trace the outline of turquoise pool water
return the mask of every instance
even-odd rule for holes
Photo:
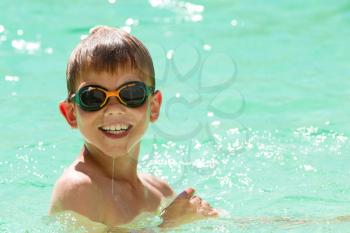
[[[195,187],[200,195],[216,207],[227,211],[227,215],[219,219],[183,226],[178,232],[350,232],[350,192],[349,171],[350,93],[349,48],[350,28],[350,4],[344,0],[333,1],[317,0],[262,1],[258,0],[238,1],[223,0],[213,1],[193,0],[189,2],[176,0],[45,1],[16,1],[2,0],[0,5],[0,80],[1,115],[0,174],[0,232],[59,232],[57,226],[48,226],[45,219],[54,182],[80,150],[81,140],[78,132],[70,129],[59,114],[57,105],[65,96],[65,65],[71,50],[92,26],[103,24],[124,28],[142,40],[149,47],[155,63],[158,87],[164,94],[162,114],[159,121],[150,127],[143,143],[140,170],[149,172],[168,180],[178,193],[188,186]]]

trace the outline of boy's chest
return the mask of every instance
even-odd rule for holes
[[[104,200],[102,213],[105,214],[104,218],[105,222],[109,225],[114,225],[125,224],[131,222],[135,217],[144,212],[157,213],[162,199],[162,194],[158,191],[151,188],[146,188],[145,195],[137,194],[129,192],[118,185],[114,185],[113,189],[105,189],[103,192]]]

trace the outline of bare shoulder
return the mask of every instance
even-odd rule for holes
[[[174,195],[174,192],[170,185],[164,180],[161,179],[157,177],[153,176],[149,174],[142,174],[142,179],[146,181],[158,190],[166,197]]]
[[[84,216],[85,216],[94,221],[100,221],[101,215],[99,210],[101,206],[103,198],[100,191],[97,187],[91,180],[88,176],[78,172],[71,169],[67,169],[61,177],[57,181],[54,187],[52,195],[51,205],[50,209],[49,214],[55,214],[55,213],[67,210],[73,211]]]

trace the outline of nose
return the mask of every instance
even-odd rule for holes
[[[109,97],[109,98],[105,107],[105,116],[120,115],[121,115],[125,114],[126,110],[126,106],[125,106],[119,102],[119,101],[116,97],[112,96],[114,97]]]

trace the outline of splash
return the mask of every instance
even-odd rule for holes
[[[205,9],[203,5],[199,5],[188,2],[171,0],[149,0],[150,5],[155,8],[166,9],[170,10],[176,13],[179,18],[186,21],[199,22],[203,20],[203,14],[202,16],[204,9]]]
[[[11,42],[12,47],[16,49],[16,50],[21,52],[25,52],[29,54],[33,54],[39,50],[41,46],[40,42],[36,42],[26,41],[22,39],[18,40],[14,39],[16,40],[12,40],[12,44]]]

